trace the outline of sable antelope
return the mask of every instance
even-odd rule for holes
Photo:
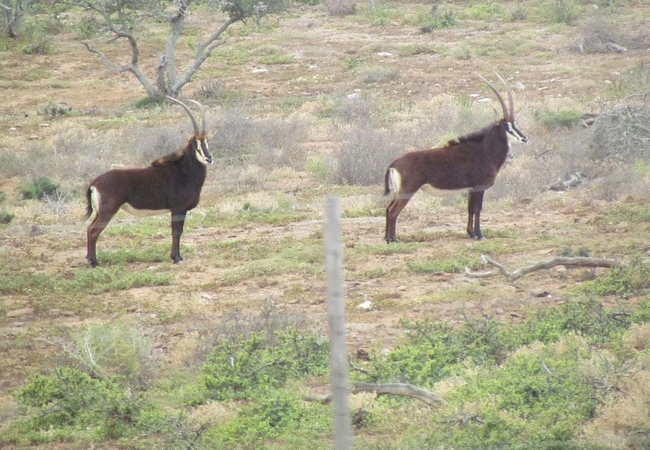
[[[93,267],[97,267],[96,244],[98,237],[120,208],[136,216],[157,215],[171,212],[172,244],[170,256],[174,263],[181,263],[183,259],[180,254],[180,240],[187,212],[197,206],[206,176],[206,166],[212,163],[212,157],[209,151],[204,107],[198,102],[189,100],[200,108],[202,125],[200,130],[196,120],[189,107],[181,101],[168,97],[168,99],[182,106],[189,116],[194,129],[194,134],[180,151],[165,156],[153,161],[149,167],[138,169],[113,169],[99,176],[91,182],[86,194],[87,202],[86,220],[95,211],[96,215],[87,229],[87,259]]]
[[[468,189],[468,215],[467,232],[471,238],[482,239],[483,235],[480,228],[480,214],[482,207],[484,191],[493,185],[499,170],[505,161],[509,150],[509,135],[518,142],[527,143],[527,138],[516,128],[514,102],[510,88],[497,72],[497,76],[505,86],[509,101],[509,111],[499,92],[485,79],[479,75],[477,76],[489,86],[496,95],[503,109],[503,118],[479,131],[451,140],[444,147],[406,153],[389,164],[385,173],[385,188],[384,195],[391,195],[391,200],[386,210],[386,222],[385,239],[388,243],[396,241],[396,225],[397,217],[412,197],[423,185],[428,184],[439,190],[455,190]]]

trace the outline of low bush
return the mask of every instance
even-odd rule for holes
[[[552,130],[561,127],[571,127],[579,124],[582,118],[582,114],[580,111],[572,110],[566,110],[554,112],[546,110],[537,112],[535,118],[548,129]]]
[[[59,185],[51,179],[47,177],[42,177],[20,185],[20,191],[24,199],[34,199],[41,200],[48,196],[55,196],[59,191]]]
[[[0,224],[9,224],[15,217],[15,215],[5,210],[0,210]]]
[[[315,336],[302,334],[295,329],[276,330],[272,335],[262,332],[255,332],[246,338],[241,338],[235,342],[229,341],[220,341],[212,350],[203,368],[203,378],[211,398],[219,400],[251,398],[264,391],[281,387],[289,380],[324,374],[328,368],[328,341],[320,340]]]
[[[39,375],[32,377],[27,385],[16,391],[14,395],[24,414],[28,417],[26,421],[16,423],[9,431],[9,435],[4,438],[14,442],[45,442],[58,440],[66,436],[65,430],[85,431],[91,439],[99,440],[119,438],[126,435],[136,427],[141,415],[146,410],[151,408],[141,395],[131,392],[117,378],[95,379],[86,373],[72,368],[59,368],[51,375]]]

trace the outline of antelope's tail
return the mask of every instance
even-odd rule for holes
[[[399,172],[396,168],[389,166],[386,170],[384,181],[384,196],[388,196],[392,197],[397,196],[401,189],[401,176]]]
[[[89,187],[86,192],[86,202],[87,204],[85,217],[83,217],[87,220],[91,215],[93,211],[92,200],[92,187]]]

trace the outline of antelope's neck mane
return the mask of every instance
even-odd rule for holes
[[[158,167],[168,165],[180,161],[189,150],[195,138],[191,138],[182,149],[176,152],[171,153],[155,160],[150,165],[154,167]]]
[[[448,141],[447,146],[451,147],[462,144],[466,142],[480,142],[484,140],[488,134],[489,134],[501,123],[497,122],[484,128],[483,129]]]

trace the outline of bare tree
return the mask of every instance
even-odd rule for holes
[[[224,32],[234,23],[251,18],[259,18],[265,15],[282,12],[289,5],[288,0],[220,0],[213,2],[225,15],[222,22],[201,42],[197,46],[191,63],[184,72],[179,73],[176,57],[176,47],[185,27],[187,14],[194,0],[71,0],[72,4],[81,6],[89,12],[101,18],[101,22],[111,36],[109,44],[124,39],[128,41],[131,51],[131,57],[128,63],[121,65],[112,60],[106,54],[87,43],[83,43],[89,51],[96,54],[110,67],[121,73],[129,72],[133,74],[143,86],[149,97],[163,97],[167,95],[177,97],[182,89],[216,48],[226,43],[223,38]],[[155,77],[147,77],[140,68],[141,53],[137,31],[144,21],[156,19],[169,25],[169,33],[164,50],[158,51],[158,63]]]
[[[0,8],[2,20],[7,36],[11,38],[16,38],[24,25],[24,18],[27,10],[34,0],[0,0]]]

